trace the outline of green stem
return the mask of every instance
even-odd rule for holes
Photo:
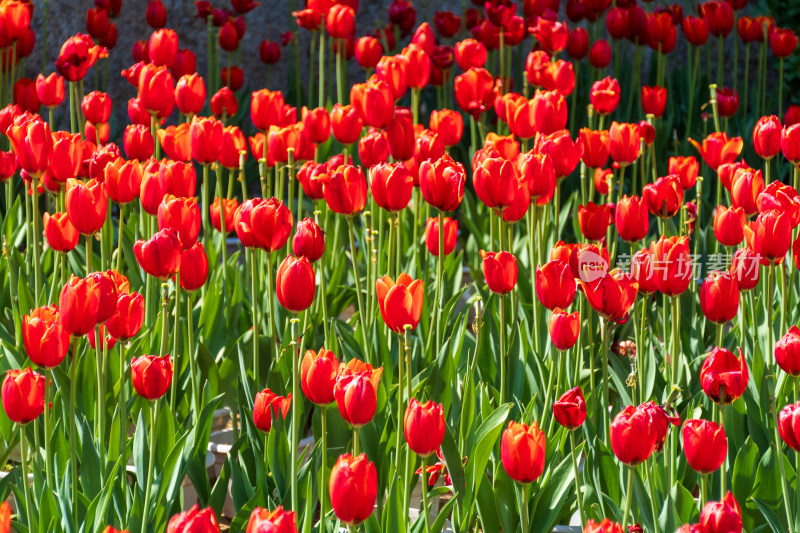
[[[35,305],[39,306],[42,284],[42,278],[39,243],[39,199],[38,190],[39,180],[35,175],[32,180],[32,185],[33,229],[33,240],[34,270],[35,288],[34,301]]]
[[[722,88],[723,85],[723,48],[724,40],[723,36],[718,36],[718,58],[717,81],[717,85]]]
[[[196,411],[196,416],[199,416],[202,404],[200,395],[199,384],[197,377],[197,364],[195,354],[195,348],[193,336],[193,294],[188,292],[186,296],[187,310],[187,342],[189,349],[189,362],[192,394]]]
[[[631,511],[632,498],[633,494],[633,483],[634,467],[629,466],[627,467],[628,473],[628,477],[626,493],[626,499],[625,508],[623,514],[622,530],[627,531],[628,518]]]
[[[659,510],[656,503],[656,486],[654,474],[655,470],[655,458],[652,463],[653,467],[648,469],[647,473],[648,483],[650,485],[649,496],[651,506],[651,510],[653,515],[654,531],[656,533],[660,533],[660,529],[658,517],[659,515]]]
[[[326,495],[326,488],[327,484],[324,480],[328,479],[326,474],[327,464],[327,406],[321,406],[320,420],[321,436],[321,468],[320,479],[324,481],[319,483],[320,497],[320,519],[319,532],[324,533],[326,530],[325,523],[326,511],[325,513]]]
[[[325,52],[326,46],[325,39],[326,31],[322,30],[321,29],[319,39],[319,47],[318,70],[318,107],[325,107]]]
[[[225,219],[225,211],[226,207],[222,192],[222,172],[221,167],[217,166],[216,181],[217,181],[216,188],[217,194],[219,198],[220,220],[221,237],[220,238],[220,252],[222,259],[222,275],[223,289],[222,293],[223,303],[223,313],[227,318],[227,306],[225,303],[228,296],[228,271],[227,266],[228,262],[227,257],[227,231]],[[204,207],[204,212],[209,211]]]
[[[92,237],[89,235],[85,235],[85,246],[86,252],[85,250],[86,260],[86,274],[87,276],[93,271],[92,262],[93,257],[92,242]]]
[[[767,289],[767,296],[766,317],[768,333],[767,358],[769,362],[769,368],[773,370],[775,365],[774,350],[773,314],[774,310],[773,306],[774,294],[774,265],[770,264],[767,268],[768,273],[766,291]]]
[[[443,299],[444,295],[443,289],[444,279],[444,264],[445,260],[444,243],[444,213],[439,209],[438,216],[438,252],[436,297],[438,308],[438,315],[442,323],[436,324],[436,350],[435,357],[437,357],[442,348],[441,337],[442,326],[446,326],[446,318],[444,314],[444,303]],[[433,322],[435,325],[435,318]]]
[[[120,204],[119,209],[118,236],[118,245],[116,254],[116,270],[122,273],[123,265],[123,258],[122,243],[123,229],[125,226],[124,219],[126,204]]]
[[[260,295],[258,288],[258,284],[257,249],[254,248],[249,251],[250,255],[251,271],[251,299],[252,303],[253,343],[253,363],[254,373],[253,378],[257,390],[258,386],[259,337],[260,321],[258,302]],[[241,368],[244,369],[244,363],[241,361]]]
[[[746,116],[748,112],[748,94],[750,82],[749,77],[749,68],[750,46],[750,42],[747,42],[745,45],[744,80],[744,90],[742,112],[743,115]]]
[[[163,357],[167,353],[168,333],[169,335],[168,326],[168,316],[169,294],[169,283],[162,283],[162,307],[160,349],[159,355]]]
[[[365,325],[364,308],[360,277],[358,269],[357,258],[357,253],[355,245],[355,238],[354,221],[353,217],[347,217],[349,232],[349,237],[352,265],[356,288],[356,292],[360,326],[362,330],[363,346],[365,358],[370,353],[368,349],[369,344],[367,331]]]
[[[95,344],[96,360],[95,364],[97,385],[97,405],[96,436],[98,448],[102,450],[104,442],[104,427],[105,409],[104,386],[103,347],[105,345],[104,330],[100,326],[96,325],[94,329]]]
[[[172,353],[174,367],[179,370],[182,366],[180,360],[182,355],[180,347],[180,330],[181,298],[180,273],[176,274],[175,291],[175,296],[174,319],[172,331],[173,340]],[[173,379],[170,394],[170,405],[173,409],[177,409],[177,399],[178,379]]]
[[[32,501],[30,495],[30,491],[28,469],[28,444],[24,425],[20,425],[20,449],[22,472],[22,480],[25,503],[25,508],[29,530],[34,530],[34,524],[33,520],[34,514],[32,506]],[[77,502],[73,502],[73,506],[77,507]]]
[[[202,165],[203,171],[201,199],[200,203],[202,212],[203,244],[205,250],[210,250],[211,231],[208,199],[210,195],[209,186],[209,165],[207,164]],[[202,288],[202,295],[205,300],[207,290],[206,285],[208,284],[204,284]]]
[[[292,348],[290,352],[292,355],[292,398],[291,407],[292,413],[291,436],[291,479],[296,481],[298,472],[297,461],[299,434],[299,405],[302,400],[299,391],[299,370],[298,366],[300,355],[297,330],[299,319],[295,317],[290,320],[291,328],[291,340]],[[298,501],[297,483],[290,483],[292,511],[299,512]],[[295,344],[298,345],[297,353],[293,353]]]
[[[781,445],[782,441],[779,433],[778,424],[778,418],[776,400],[773,396],[771,403],[771,408],[773,420],[774,432],[774,451],[779,468],[782,490],[782,496],[788,525],[790,523],[790,530],[794,529],[791,525],[795,523],[792,514],[792,508],[790,498],[790,492],[785,470],[784,459]]]
[[[76,447],[77,431],[76,411],[78,381],[77,380],[78,356],[78,346],[80,337],[72,337],[72,359],[70,363],[70,391],[69,414],[69,432],[70,454],[71,483],[72,493],[72,516],[74,525],[78,525],[78,492],[77,459]]]
[[[575,431],[570,432],[571,453],[573,472],[575,483],[578,509],[580,518],[581,527],[584,527],[586,523],[586,513],[583,506],[582,485],[580,477],[580,473],[578,468],[577,449]]]
[[[276,321],[274,301],[274,291],[272,253],[266,254],[267,280],[267,286],[266,290],[267,296],[267,305],[268,309],[267,314],[268,321],[270,342],[274,349],[275,360],[277,358],[279,343],[276,328]],[[254,376],[259,377],[259,362],[254,360]]]
[[[320,290],[318,298],[321,304],[323,316],[323,329],[325,345],[328,346],[329,339],[327,297],[325,267],[325,254],[324,252],[320,258],[319,274],[320,276]],[[315,219],[318,225],[319,223],[319,211],[315,211]],[[327,231],[327,214],[326,212],[325,230]]]
[[[426,533],[431,533],[430,522],[430,515],[428,492],[428,485],[426,471],[426,465],[427,461],[425,457],[421,457],[421,470],[420,479],[423,502],[423,507],[422,512],[424,516],[425,530]],[[523,515],[523,524],[527,523],[527,517]],[[523,529],[523,531],[527,531],[527,529]]]
[[[610,426],[609,401],[609,358],[608,354],[609,350],[609,337],[610,329],[608,320],[600,319],[602,330],[601,336],[602,348],[603,384],[602,394],[603,392],[603,400],[601,405],[603,425],[603,438],[608,445],[610,436],[609,430]]]
[[[783,100],[783,91],[784,69],[784,58],[780,56],[779,61],[779,76],[778,99],[778,117],[783,120],[782,106]]]
[[[45,367],[44,371],[45,381],[44,408],[43,412],[44,424],[45,463],[46,473],[46,477],[48,484],[52,489],[55,485],[53,475],[53,458],[50,449],[51,428],[49,419],[50,415],[50,397],[52,387],[49,386],[51,379],[51,370]]]
[[[336,43],[340,45],[335,48],[336,60],[336,80],[337,84],[336,88],[337,92],[337,102],[341,104],[344,103],[344,84],[342,66],[342,57],[345,46],[342,46],[342,40],[340,40]]]
[[[704,508],[707,502],[707,493],[708,475],[704,473],[701,477],[700,481],[701,509]],[[724,497],[724,493],[722,496]]]
[[[141,533],[147,533],[147,525],[149,520],[151,507],[150,504],[151,491],[153,483],[155,467],[155,453],[157,429],[158,411],[160,400],[155,400],[151,405],[150,411],[151,413],[150,434],[149,447],[149,462],[147,480],[145,490],[145,496],[143,504],[144,508],[142,518]]]
[[[499,357],[500,377],[500,404],[505,403],[506,401],[506,360],[505,337],[506,332],[505,311],[505,295],[499,295],[499,319],[500,323],[499,340],[500,348],[498,356]]]
[[[126,341],[119,342],[119,366],[120,370],[119,393],[120,426],[119,435],[119,452],[123,457],[123,464],[126,464],[126,447],[128,432],[128,426],[126,380],[126,359],[125,355]],[[124,476],[120,476],[123,491],[127,489],[127,481]]]
[[[406,384],[406,396],[410,402],[412,396],[412,382],[411,359],[411,354],[410,347],[408,343],[408,332],[409,328],[406,328],[402,336],[402,342],[401,346],[405,356]],[[409,491],[410,486],[409,482],[411,467],[411,460],[412,452],[408,449],[405,455],[405,465],[403,473],[401,477],[403,486],[403,503],[400,509],[406,509],[408,505],[410,496]],[[402,387],[403,383],[399,383],[399,387]]]

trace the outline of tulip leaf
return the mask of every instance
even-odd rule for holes
[[[485,418],[475,434],[471,438],[468,448],[472,453],[468,460],[465,470],[467,479],[466,494],[466,500],[470,506],[485,477],[486,466],[510,412],[511,404],[503,404]]]
[[[563,507],[571,493],[574,492],[574,479],[571,456],[568,455],[553,468],[558,457],[552,457],[550,461],[551,466],[546,479],[534,497],[535,506],[531,518],[531,523],[535,527],[530,531],[538,531],[542,533],[549,532],[555,524],[562,511]]]
[[[750,496],[752,499],[759,500],[764,503],[775,509],[779,508],[782,500],[781,487],[781,481],[776,461],[773,453],[774,449],[771,445],[761,458],[757,468],[755,482],[750,491]]]
[[[736,456],[733,467],[731,491],[738,502],[746,502],[755,484],[755,477],[760,456],[759,449],[753,441],[751,437],[748,437],[744,444],[739,450]],[[743,505],[741,507],[743,521],[747,529],[751,530],[753,526],[753,519],[752,512],[747,506]]]
[[[755,498],[749,499],[754,503],[766,520],[772,533],[784,533],[785,529],[782,524],[781,521],[773,509],[765,502]]]
[[[463,493],[465,489],[465,478],[464,469],[461,456],[458,450],[456,443],[449,426],[445,425],[445,433],[441,448],[446,466],[451,479],[453,489],[455,492],[455,499],[459,500],[459,505],[462,503],[464,498]]]

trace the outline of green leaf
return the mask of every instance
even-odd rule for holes
[[[780,520],[772,508],[765,502],[758,499],[752,498],[751,500],[757,507],[767,521],[770,528],[773,533],[785,533],[785,529],[782,525]]]

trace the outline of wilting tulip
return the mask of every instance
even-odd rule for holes
[[[507,294],[511,292],[516,285],[518,271],[516,257],[512,254],[506,251],[496,252],[486,252],[480,249],[480,254],[483,260],[483,272],[488,286],[491,291],[498,294]]]
[[[748,367],[740,348],[738,358],[730,351],[721,347],[715,347],[709,354],[703,363],[700,373],[701,386],[708,397],[713,401],[721,405],[728,405],[742,395],[747,386],[749,375]]]
[[[708,320],[717,324],[722,324],[731,320],[737,315],[739,306],[739,289],[735,278],[727,271],[715,271],[708,274],[701,287],[700,300],[702,311]]]
[[[635,466],[647,460],[655,450],[657,435],[650,413],[641,406],[637,407],[630,405],[614,417],[610,427],[610,438],[612,449],[619,461],[630,466]]]
[[[280,505],[272,511],[257,507],[253,510],[247,524],[246,533],[297,533],[296,519],[293,511],[285,511]]]
[[[364,522],[373,512],[378,490],[377,481],[377,473],[374,464],[368,460],[365,453],[353,458],[349,453],[340,456],[331,471],[329,483],[329,492],[332,506],[337,518],[346,524],[354,526]]]
[[[689,139],[701,155],[705,161],[712,169],[717,170],[722,164],[731,163],[739,156],[743,147],[743,140],[739,137],[729,138],[726,132],[716,132],[710,134],[703,140],[702,145],[693,139]]]
[[[683,202],[683,189],[677,175],[669,175],[667,176],[658,178],[654,183],[650,183],[644,186],[642,197],[650,212],[654,215],[664,219],[670,218],[676,215],[679,211]]]
[[[421,317],[424,293],[424,286],[422,280],[414,280],[403,272],[394,282],[389,276],[384,276],[376,281],[376,292],[379,304],[379,308],[385,324],[395,333],[403,334],[407,328],[411,330],[415,330]]]
[[[431,217],[427,219],[425,229],[425,243],[428,250],[435,257],[439,257],[439,219],[435,217]],[[454,251],[456,244],[458,229],[458,221],[449,217],[443,217],[443,228],[444,241],[443,250],[445,256],[449,255]]]
[[[630,275],[620,273],[617,269],[594,278],[585,274],[583,275],[588,281],[581,278],[579,282],[591,306],[597,313],[608,321],[623,322],[627,320],[629,310],[633,305],[638,289],[638,284]]]
[[[781,438],[790,448],[796,452],[800,452],[800,402],[791,404],[784,407],[779,414],[778,420],[778,427]]]
[[[690,466],[699,473],[705,475],[717,471],[725,460],[727,453],[727,438],[723,427],[712,421],[697,419],[685,421],[682,431],[684,453]]]
[[[302,390],[307,399],[318,406],[327,406],[335,400],[334,389],[339,372],[339,362],[334,353],[321,347],[318,353],[311,350],[307,351],[301,363],[301,384]]]
[[[339,411],[343,419],[354,428],[362,427],[371,421],[377,408],[377,387],[379,383],[382,369],[372,371],[367,371],[351,373],[341,372],[336,381],[334,388],[334,394]]]
[[[276,283],[276,293],[278,300],[282,306],[292,313],[298,313],[308,308],[313,301],[316,287],[314,270],[308,258],[304,257],[296,258],[290,254],[282,262],[277,270]]]
[[[553,409],[553,413],[556,420],[559,424],[571,431],[576,429],[584,423],[587,414],[585,401],[582,391],[580,387],[575,387],[562,395],[559,399],[554,402]]]
[[[313,219],[307,218],[298,222],[295,234],[292,240],[292,246],[294,254],[298,257],[306,257],[311,263],[315,262],[323,255],[325,248],[325,237],[322,230]]]
[[[165,533],[219,533],[219,525],[215,513],[211,507],[200,509],[197,503],[187,511],[178,514],[172,517],[169,522]]]
[[[181,245],[179,237],[176,231],[170,228],[161,230],[146,241],[140,239],[134,245],[134,253],[139,264],[147,274],[164,281],[168,280],[178,272],[180,267]]]
[[[429,401],[422,403],[412,397],[404,416],[404,433],[406,441],[413,452],[423,458],[431,455],[437,451],[442,443],[445,431],[445,423],[442,405]]]
[[[657,242],[652,243],[651,250],[654,263],[660,267],[655,277],[660,291],[667,296],[674,296],[682,294],[688,287],[692,280],[692,273],[693,269],[688,236],[675,236],[668,238],[663,236]]]
[[[790,215],[786,212],[772,209],[759,214],[754,223],[751,244],[752,249],[764,259],[773,264],[778,264],[783,261],[791,246],[791,234],[792,230]]]
[[[62,325],[58,308],[53,304],[47,307],[41,307],[33,309],[30,314],[23,317],[22,328],[23,339],[26,353],[33,363],[44,368],[55,368],[63,361],[69,348],[70,334]]]
[[[454,161],[448,154],[435,162],[424,161],[420,164],[419,175],[420,187],[423,197],[427,203],[441,211],[453,211],[458,207],[463,199],[466,175],[463,165]]]
[[[743,528],[742,523],[741,510],[732,493],[728,491],[723,500],[718,502],[710,502],[705,505],[700,514],[700,523],[705,533],[741,533]],[[729,5],[725,2],[717,2],[725,5]]]
[[[142,327],[144,320],[144,296],[135,292],[131,293],[119,292],[115,311],[113,315],[106,321],[105,325],[109,332],[113,337],[124,341],[132,338],[136,336]]]
[[[607,204],[598,205],[590,201],[587,205],[580,205],[578,209],[578,220],[580,229],[583,235],[587,240],[594,241],[599,241],[605,238],[609,226],[612,221],[611,205]]]
[[[501,458],[504,469],[510,478],[520,483],[525,484],[531,483],[537,480],[543,472],[546,453],[546,436],[535,421],[529,426],[523,423],[518,423],[510,421],[501,438]]]
[[[72,224],[67,213],[55,213],[51,215],[45,211],[43,218],[43,231],[48,244],[52,249],[58,252],[65,253],[73,250],[76,246],[80,236],[78,232]]]
[[[794,324],[787,333],[778,340],[775,346],[775,359],[779,367],[788,374],[795,377],[800,376],[800,329]]]
[[[166,393],[170,386],[173,375],[173,367],[171,359],[169,355],[161,357],[150,355],[144,355],[138,358],[134,357],[131,362],[131,377],[133,386],[136,392],[142,397],[148,400],[156,400],[162,397]]]
[[[13,422],[24,425],[34,420],[44,411],[45,376],[34,372],[30,367],[22,370],[8,370],[2,385],[2,403],[6,414]]]
[[[183,249],[181,253],[179,275],[180,273],[180,285],[183,290],[190,292],[196,291],[204,286],[207,280],[209,267],[206,252],[201,242],[195,242],[192,246]]]
[[[414,184],[412,176],[402,163],[396,163],[388,164],[380,163],[370,168],[370,189],[373,197],[378,206],[387,211],[397,212],[407,207],[411,199]]]
[[[285,397],[279,396],[273,393],[268,387],[256,394],[253,410],[253,424],[260,430],[267,433],[271,430],[273,418],[280,416],[284,420],[291,406],[292,397],[291,393]]]

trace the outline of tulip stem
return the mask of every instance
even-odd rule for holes
[[[182,355],[179,342],[180,334],[181,295],[180,278],[180,272],[176,273],[175,290],[175,298],[174,319],[172,331],[173,340],[172,353],[175,368],[177,368],[179,374],[181,369],[180,358]],[[177,390],[179,387],[178,383],[179,379],[173,379],[170,394],[170,406],[177,411]],[[199,415],[199,410],[196,414]]]
[[[200,202],[202,214],[203,244],[205,250],[210,250],[210,244],[211,232],[208,203],[209,193],[209,165],[207,164],[202,165],[203,171],[203,178],[201,200]],[[205,298],[207,290],[205,283],[202,288],[202,296]],[[226,293],[223,290],[223,295]]]
[[[706,474],[701,475],[700,485],[701,505],[701,509],[703,509],[707,502],[707,493],[708,475]],[[724,494],[722,496],[724,499]]]
[[[532,312],[534,345],[536,351],[539,346],[539,324],[538,318],[539,312],[537,303],[535,278],[538,265],[538,259],[535,246],[536,244],[535,234],[538,223],[538,207],[535,201],[532,201],[530,210],[528,216],[528,240],[531,283]]]
[[[352,430],[353,435],[352,442],[352,446],[353,452],[352,454],[355,458],[359,453],[359,427],[353,427]]]
[[[76,441],[77,437],[77,427],[75,410],[77,399],[77,390],[78,346],[80,337],[72,337],[72,359],[70,363],[70,390],[69,413],[69,432],[70,454],[71,483],[72,491],[72,512],[73,524],[78,525],[78,489],[77,466]]]
[[[155,453],[157,429],[158,411],[160,400],[156,399],[151,403],[150,410],[151,418],[150,429],[149,452],[149,462],[143,507],[143,512],[141,526],[141,533],[147,533],[147,525],[150,514],[150,503],[151,489],[153,482],[155,466]]]
[[[123,265],[122,254],[123,256],[122,244],[122,240],[124,224],[124,219],[126,204],[120,204],[119,207],[118,237],[118,241],[116,263],[116,271],[122,272]]]
[[[297,464],[297,460],[299,436],[299,404],[302,400],[299,391],[299,371],[298,366],[300,354],[300,346],[298,340],[298,326],[299,320],[296,316],[290,320],[291,330],[291,340],[290,353],[292,357],[292,395],[291,408],[292,412],[291,431],[291,480],[297,480],[298,471]],[[291,498],[292,510],[299,513],[298,502],[297,482],[290,483],[291,491]],[[297,345],[297,350],[295,353],[295,345]]]
[[[95,363],[96,367],[97,391],[97,407],[96,434],[98,449],[102,449],[104,441],[104,419],[105,415],[104,372],[104,358],[105,332],[104,327],[100,325],[96,325],[93,332],[94,336],[95,344],[96,359]]]
[[[273,300],[275,288],[273,282],[273,272],[272,257],[271,253],[266,253],[267,278],[267,286],[266,290],[267,296],[267,304],[268,310],[267,314],[268,320],[270,342],[274,347],[276,356],[279,346],[278,336],[276,332],[274,306]],[[259,362],[256,358],[254,361],[254,376],[257,380],[259,373]]]
[[[691,134],[691,129],[694,111],[694,99],[700,60],[700,47],[696,46],[694,53],[694,59],[692,67],[691,81],[691,85],[689,89],[689,99],[687,117],[687,125],[685,135],[688,138]]]
[[[778,116],[783,119],[782,107],[783,97],[783,91],[784,69],[784,58],[780,56],[779,61],[779,76],[778,99]]]
[[[626,501],[624,510],[623,515],[622,530],[627,531],[628,518],[631,513],[631,509],[633,492],[633,487],[634,467],[629,466],[627,467],[628,473],[628,477],[626,493]]]
[[[251,287],[252,317],[253,331],[252,335],[253,343],[253,360],[254,370],[257,370],[257,362],[259,358],[259,316],[258,301],[260,293],[257,289],[258,285],[257,274],[258,270],[257,261],[257,249],[254,248],[249,250],[251,269]],[[255,373],[253,377],[256,391],[258,384],[258,377]],[[244,366],[243,355],[241,355],[240,367],[244,372]],[[246,376],[241,377],[246,381]]]
[[[397,415],[396,419],[397,423],[396,438],[396,471],[399,478],[404,479],[400,475],[403,455],[402,450],[402,441],[404,413],[403,406],[405,405],[404,398],[404,362],[405,340],[405,335],[400,335],[400,349],[398,352],[398,379],[397,402]],[[404,501],[403,509],[408,504]]]
[[[320,263],[319,269],[320,279],[320,294],[319,298],[322,309],[323,319],[323,329],[325,345],[328,346],[329,340],[328,320],[327,295],[325,269],[325,253],[324,249],[319,259]],[[327,222],[328,216],[328,212],[327,210],[323,229],[327,232],[328,225]],[[319,211],[314,212],[316,222],[319,226]]]
[[[160,349],[159,355],[163,357],[166,354],[168,338],[168,319],[167,315],[169,299],[169,283],[162,283],[162,307]]]
[[[428,486],[428,481],[426,478],[426,469],[427,457],[421,457],[421,467],[420,480],[423,503],[422,513],[424,514],[425,532],[430,533],[431,530],[430,525],[429,507]],[[523,516],[523,520],[527,522],[527,517]],[[527,532],[527,529],[522,530]]]
[[[93,273],[92,260],[93,253],[92,246],[92,237],[89,235],[85,235],[85,244],[86,266],[86,273],[87,277],[92,271]]]
[[[22,480],[25,503],[25,510],[27,515],[28,529],[30,530],[34,530],[33,517],[33,511],[31,503],[30,490],[28,478],[28,444],[24,425],[20,425],[20,449],[22,473]],[[74,509],[77,509],[77,502],[73,502]]]
[[[197,415],[199,416],[201,409],[201,402],[199,384],[197,377],[196,363],[193,334],[193,304],[192,299],[193,293],[187,292],[186,298],[187,306],[187,342],[189,354],[189,362],[191,381],[191,388]],[[233,423],[235,429],[237,421],[234,418]]]
[[[363,346],[365,358],[369,356],[368,347],[369,345],[367,331],[365,325],[364,309],[360,278],[358,268],[355,242],[354,217],[347,217],[349,232],[349,238],[353,273],[355,281],[359,320],[362,331]]]
[[[335,44],[338,44],[334,51],[336,56],[335,61],[337,89],[337,102],[341,104],[344,102],[343,92],[344,94],[344,86],[342,66],[342,57],[345,47],[342,42],[342,40],[338,40]],[[347,162],[345,157],[345,163]]]
[[[45,457],[46,479],[51,488],[55,487],[53,475],[53,458],[50,452],[50,446],[51,428],[49,419],[51,386],[50,387],[51,377],[51,370],[47,368],[44,369],[45,380],[44,403],[43,416],[44,414],[44,433]]]
[[[498,333],[500,346],[499,355],[500,379],[500,399],[499,404],[503,404],[506,400],[506,361],[505,338],[506,329],[505,314],[505,295],[500,294],[499,297],[499,313],[500,329]]]
[[[601,335],[602,348],[603,384],[603,399],[601,408],[602,412],[603,426],[603,434],[606,444],[609,445],[609,431],[610,425],[609,416],[609,374],[608,370],[609,364],[609,336],[610,330],[609,325],[609,321],[601,319],[600,322],[602,330]]]
[[[318,107],[325,107],[325,50],[326,46],[325,39],[326,31],[322,29],[319,33],[319,47],[318,70]]]
[[[438,357],[442,347],[441,338],[442,325],[447,326],[446,318],[444,314],[443,290],[445,253],[444,252],[444,213],[439,209],[438,216],[438,251],[436,297],[438,308],[438,317],[442,323],[436,324],[436,318],[434,317],[433,322],[436,328],[436,352],[433,357]]]
[[[35,287],[34,301],[35,305],[39,305],[42,286],[42,277],[40,257],[39,239],[40,231],[39,226],[40,222],[39,207],[39,195],[38,193],[39,179],[35,177],[32,180],[32,185],[33,225],[33,240]]]
[[[120,424],[119,435],[119,454],[123,456],[122,464],[127,464],[127,459],[125,455],[128,432],[128,422],[127,407],[125,371],[126,363],[125,350],[127,341],[122,340],[119,344],[119,364],[120,370],[119,393]],[[127,487],[127,483],[126,476],[120,476],[122,484],[121,485],[124,492]]]
[[[225,220],[226,212],[226,203],[223,194],[222,182],[223,172],[217,165],[216,179],[217,183],[216,188],[219,199],[219,206],[220,228],[221,237],[220,242],[220,252],[222,259],[222,280],[223,286],[222,296],[224,304],[228,296],[227,243],[227,229]],[[222,306],[227,320],[227,305]],[[204,211],[209,211],[204,207]]]
[[[744,77],[745,82],[743,92],[744,90],[742,109],[744,117],[747,115],[748,107],[748,96],[749,82],[750,44],[749,40],[745,45]]]
[[[775,367],[774,346],[773,317],[774,281],[774,266],[771,262],[767,268],[767,283],[766,287],[767,293],[767,297],[766,318],[768,330],[767,360],[769,361],[769,367],[771,371]]]
[[[411,359],[411,353],[408,341],[408,332],[411,326],[405,326],[402,338],[402,350],[405,357],[406,383],[406,394],[409,402],[412,396],[412,382]],[[403,474],[401,477],[403,485],[403,509],[407,508],[410,497],[409,492],[409,478],[411,474],[411,459],[412,453],[409,448],[405,455],[405,462]],[[402,388],[402,382],[398,385]],[[403,412],[401,403],[401,413]]]
[[[325,524],[326,513],[325,510],[327,478],[326,474],[327,462],[327,406],[320,406],[321,452],[321,469],[319,486],[320,492],[319,501],[320,499],[320,516],[319,533],[325,533],[326,529]]]
[[[570,431],[570,440],[572,451],[571,455],[572,461],[573,473],[575,481],[578,508],[581,526],[583,528],[586,523],[586,515],[583,504],[583,498],[581,489],[582,485],[580,477],[580,473],[578,468],[577,451],[577,445],[576,443],[575,430]]]

